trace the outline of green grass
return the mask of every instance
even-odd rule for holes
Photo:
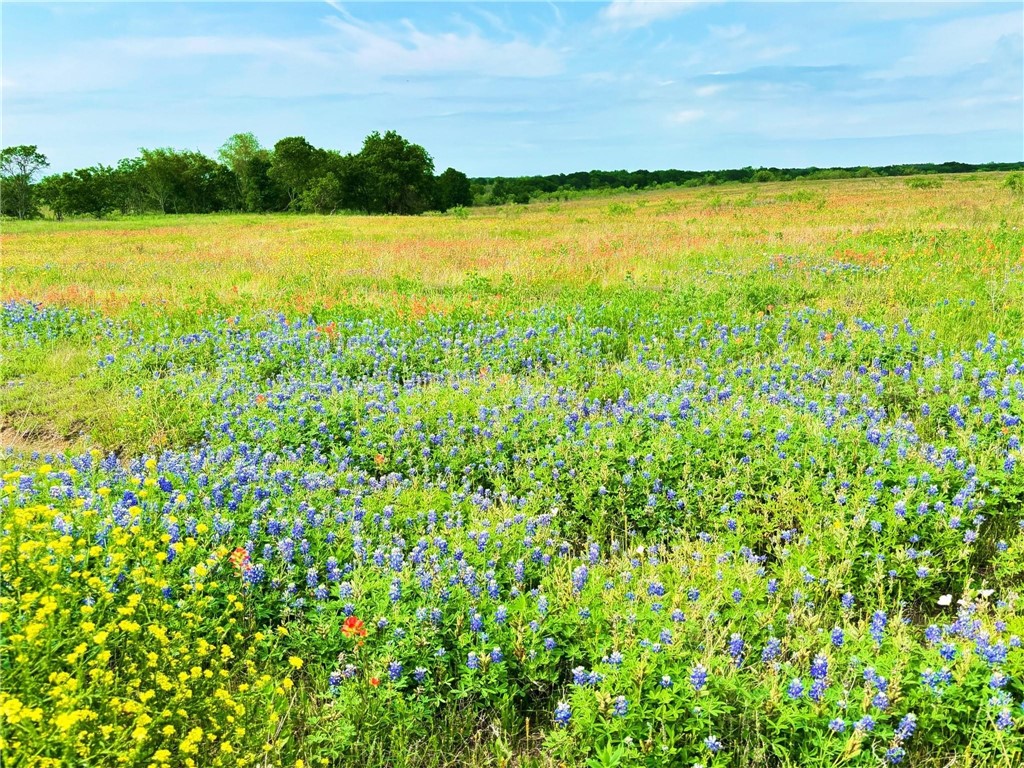
[[[0,757],[9,766],[522,766],[835,766],[1016,767],[1024,763],[1024,599],[1024,459],[1019,442],[1024,411],[1024,233],[1020,206],[996,175],[942,177],[940,187],[873,179],[676,190],[412,218],[218,216],[5,225],[0,346],[3,485],[0,489]]]

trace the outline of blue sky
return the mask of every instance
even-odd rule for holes
[[[367,132],[392,129],[429,149],[439,170],[451,165],[473,176],[567,172],[586,169],[849,165],[956,160],[971,162],[1024,160],[1024,14],[1021,3],[623,2],[524,3],[2,3],[2,143],[37,144],[56,170],[117,161],[145,145],[197,149],[212,154],[233,133],[252,130],[268,147],[283,136],[302,135],[318,146],[356,152]]]

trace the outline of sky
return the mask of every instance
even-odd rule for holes
[[[0,137],[3,145],[36,144],[57,172],[133,156],[141,146],[197,149],[212,155],[234,133],[251,131],[268,147],[282,137],[301,135],[317,146],[355,153],[368,133],[393,129],[429,151],[439,172],[450,165],[472,176],[544,174],[596,169],[852,166],[915,162],[1024,161],[1024,4],[968,2],[615,2],[345,3],[1,3]]]

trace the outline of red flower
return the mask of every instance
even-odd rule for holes
[[[341,630],[343,635],[348,638],[357,637],[366,637],[367,631],[363,621],[354,616],[349,616],[343,624]]]
[[[249,553],[242,547],[238,547],[229,555],[229,560],[238,573],[244,573],[248,571],[253,566],[251,566]]]
[[[376,687],[378,686],[380,682],[379,678],[375,677],[371,677],[369,681],[369,683],[372,687]]]

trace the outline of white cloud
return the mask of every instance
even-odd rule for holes
[[[600,18],[605,25],[615,30],[642,28],[656,22],[669,19],[682,14],[699,6],[710,4],[699,0],[614,0],[600,11]]]
[[[732,25],[724,26],[710,25],[708,29],[713,38],[723,40],[736,40],[747,34],[747,27],[742,24],[734,24]]]
[[[725,90],[727,86],[720,84],[716,84],[712,85],[708,85],[699,87],[695,90],[697,96],[704,98],[712,96]]]
[[[425,33],[406,20],[399,26],[375,26],[347,18],[329,18],[327,22],[340,36],[339,43],[345,57],[367,75],[385,76],[463,73],[502,77],[542,77],[559,73],[563,67],[562,54],[555,49],[532,44],[522,39],[499,41],[488,38],[475,28],[465,32]]]
[[[953,74],[977,65],[991,62],[995,53],[1008,50],[1016,54],[1019,59],[1022,42],[1022,25],[1024,17],[1020,11],[960,19],[931,26],[920,35],[910,55],[900,58],[891,68],[873,74],[884,79],[920,76],[929,77]]]
[[[670,121],[677,124],[686,124],[698,121],[704,117],[706,113],[703,110],[695,109],[678,110],[669,116]]]
[[[177,76],[196,81],[199,95],[242,98],[307,97],[329,95],[400,93],[404,96],[443,96],[425,84],[430,76],[461,75],[464,79],[540,78],[562,72],[564,52],[554,45],[536,44],[526,38],[483,29],[454,20],[439,32],[426,32],[406,20],[385,24],[368,24],[354,17],[340,5],[331,5],[339,12],[321,20],[321,27],[301,35],[220,31],[207,34],[109,37],[89,40],[67,47],[57,54],[25,59],[7,68],[4,91],[36,97],[52,93],[81,94],[107,92],[115,82],[122,89],[140,89],[149,94],[164,87]],[[16,88],[10,81],[31,82],[31,88]]]
[[[266,36],[241,36],[210,35],[206,36],[177,36],[113,39],[105,47],[108,51],[116,54],[138,58],[179,58],[213,56],[230,56],[269,57],[282,56],[323,61],[322,40],[307,38],[277,38]]]

